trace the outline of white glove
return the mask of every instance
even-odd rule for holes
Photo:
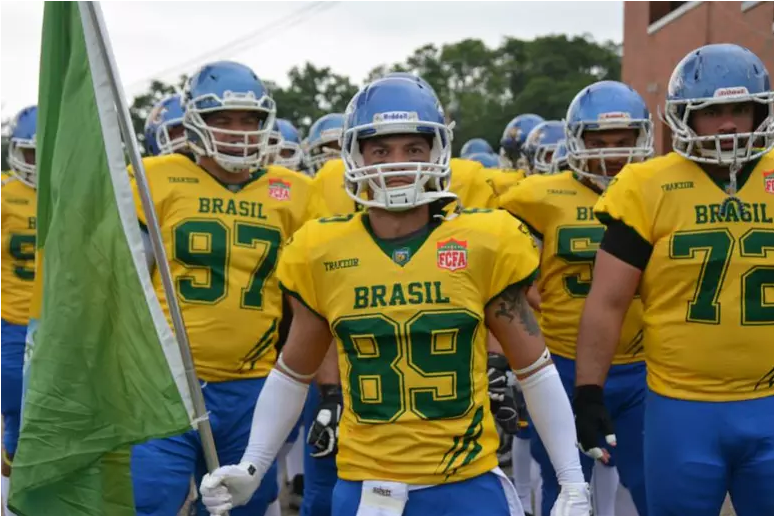
[[[243,462],[237,465],[229,465],[218,468],[213,472],[205,475],[202,480],[200,487],[200,491],[203,503],[211,515],[221,515],[236,506],[245,505],[251,498],[253,494],[258,488],[262,479],[258,476],[256,467],[248,462]]]
[[[551,511],[550,516],[589,516],[591,512],[590,493],[588,484],[584,483],[580,484],[565,484],[561,486],[561,490]]]

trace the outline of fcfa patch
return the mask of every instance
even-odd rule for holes
[[[468,263],[467,256],[467,241],[460,241],[452,239],[437,243],[437,266],[442,269],[453,271],[466,268]]]
[[[763,175],[764,179],[764,188],[766,192],[770,194],[774,194],[774,170],[766,172],[765,171]]]
[[[280,179],[269,179],[269,196],[274,199],[282,201],[290,201],[291,184]]]

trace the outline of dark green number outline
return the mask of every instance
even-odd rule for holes
[[[34,269],[35,251],[35,235],[11,234],[9,244],[9,254],[15,259],[13,270],[15,276],[24,281],[33,281],[35,273]],[[31,252],[25,252],[25,246],[31,246]],[[30,263],[19,263],[21,262],[32,262]],[[32,269],[28,268],[30,265]]]
[[[211,219],[185,219],[173,227],[173,259],[188,268],[203,269],[208,271],[208,281],[206,285],[198,284],[192,275],[182,275],[175,279],[178,295],[187,302],[201,304],[215,304],[226,298],[229,286],[228,277],[231,254],[231,231],[222,221]],[[266,279],[275,269],[282,240],[281,232],[276,228],[243,221],[235,221],[233,246],[257,249],[257,242],[266,243],[266,248],[252,272],[247,286],[242,289],[240,307],[261,310],[263,306],[263,289]],[[198,251],[191,249],[192,238],[197,235],[208,238],[208,250]]]
[[[571,265],[587,265],[589,281],[581,280],[581,273],[564,274],[562,278],[563,286],[570,297],[579,298],[586,298],[589,293],[591,286],[595,256],[605,232],[605,227],[600,225],[592,226],[561,226],[557,228],[557,247],[556,256]],[[587,249],[580,251],[574,250],[574,244],[580,240],[586,244]]]
[[[481,322],[479,317],[467,310],[421,311],[403,325],[381,314],[351,316],[338,319],[331,325],[333,333],[342,343],[347,360],[352,409],[358,420],[364,423],[383,423],[393,421],[409,409],[423,419],[453,419],[463,417],[473,406],[473,347]],[[439,395],[437,387],[406,387],[403,372],[396,366],[406,352],[408,367],[424,377],[451,380],[453,395]],[[363,395],[365,381],[370,381],[379,394],[371,400],[364,400]],[[442,342],[448,344],[448,349],[436,349]]]
[[[766,287],[774,289],[774,265],[759,265],[751,268],[742,276],[742,325],[768,325],[774,323],[774,305],[764,303],[764,291]],[[740,252],[743,257],[765,257],[770,253],[774,262],[774,229],[751,229],[740,238]]]

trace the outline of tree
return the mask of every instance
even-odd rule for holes
[[[356,93],[358,88],[347,77],[333,73],[329,67],[319,68],[308,62],[301,68],[294,67],[289,71],[290,86],[286,89],[276,88],[271,91],[277,106],[277,117],[289,119],[300,130],[305,133],[314,121],[323,115],[333,112],[343,112],[352,97]]]
[[[547,119],[562,119],[571,100],[579,90],[591,83],[605,79],[620,80],[621,46],[611,42],[599,44],[586,35],[569,38],[565,35],[550,35],[530,41],[506,38],[497,49],[490,49],[481,40],[469,39],[439,47],[429,44],[418,49],[402,63],[377,66],[368,77],[373,79],[393,70],[408,70],[421,76],[432,85],[444,106],[456,106],[455,151],[470,138],[483,137],[496,147],[506,124],[516,115],[531,112],[539,114]]]
[[[622,51],[620,45],[613,42],[597,43],[587,34],[581,36],[549,35],[527,41],[506,37],[497,48],[490,48],[479,39],[468,39],[439,47],[431,43],[418,48],[402,62],[378,65],[369,73],[366,83],[393,71],[407,71],[419,75],[432,85],[448,115],[451,111],[456,124],[454,144],[455,152],[469,139],[480,136],[497,148],[504,127],[516,114],[536,113],[547,119],[563,119],[570,102],[583,87],[603,79],[620,80]],[[289,87],[283,89],[271,80],[265,81],[277,105],[277,116],[291,121],[304,133],[317,118],[331,112],[343,112],[358,87],[347,77],[335,73],[328,67],[318,67],[308,62],[289,71]],[[172,85],[154,81],[146,93],[135,98],[131,110],[135,130],[141,136],[145,120],[154,104],[164,96],[176,90]]]

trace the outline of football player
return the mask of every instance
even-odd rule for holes
[[[738,516],[774,514],[774,334],[774,155],[774,95],[764,62],[748,50],[733,44],[712,44],[692,51],[677,64],[667,88],[665,118],[671,129],[673,153],[629,167],[619,174],[594,207],[595,217],[607,225],[596,260],[591,288],[583,313],[578,340],[577,375],[574,404],[580,445],[592,454],[602,455],[601,436],[621,450],[625,444],[618,425],[613,429],[602,389],[612,363],[627,307],[637,292],[642,296],[645,323],[642,344],[646,352],[648,388],[644,428],[648,508],[650,514],[692,516],[718,513],[728,490]],[[625,483],[622,458],[617,465]]]
[[[187,145],[183,124],[183,110],[180,94],[174,94],[166,97],[159,101],[152,109],[146,121],[144,132],[144,145],[150,156],[168,155],[176,152],[186,153]]]
[[[552,121],[544,121],[533,128],[528,135],[524,147],[524,151],[529,167],[526,171],[529,174],[545,174],[551,172],[552,157],[557,148],[560,141],[564,140],[565,134],[564,123],[560,121]]]
[[[307,161],[307,166],[312,175],[316,175],[325,163],[329,161],[340,157],[340,141],[342,134],[344,122],[344,115],[340,113],[329,113],[320,118],[311,125],[309,132],[307,146],[305,153],[305,157]]]
[[[529,163],[524,151],[524,145],[528,134],[535,126],[544,121],[540,116],[531,114],[516,116],[505,128],[500,144],[500,161],[501,171],[493,175],[489,183],[496,197],[507,191],[513,185],[524,179],[529,168]]]
[[[247,443],[253,406],[277,357],[275,350],[283,307],[275,270],[284,242],[306,221],[310,197],[310,179],[281,167],[258,168],[274,123],[275,107],[264,85],[251,69],[238,63],[223,61],[206,65],[190,78],[183,96],[185,137],[196,162],[177,154],[144,159],[148,181],[198,376],[204,384],[203,391],[220,460],[226,463],[238,460]],[[166,516],[177,512],[188,494],[189,476],[204,474],[204,463],[198,434],[192,431],[181,436],[151,441],[133,448],[132,467],[137,514]],[[236,509],[232,515],[263,514],[278,495],[274,464],[266,464],[272,470],[245,508]],[[165,296],[157,269],[151,275],[161,301]],[[138,197],[136,201],[141,224],[147,222]]]
[[[292,303],[294,314],[289,339],[256,405],[250,442],[239,465],[224,466],[203,479],[201,493],[210,513],[221,514],[251,497],[302,409],[309,384],[326,354],[332,337],[336,340],[344,394],[337,459],[339,479],[333,494],[333,514],[344,516],[387,514],[509,515],[523,513],[511,484],[497,466],[497,437],[487,394],[486,326],[502,344],[522,386],[536,426],[547,441],[563,486],[558,506],[567,514],[589,514],[588,495],[573,442],[568,402],[525,297],[539,259],[528,231],[502,211],[442,209],[457,197],[448,190],[451,133],[436,97],[412,80],[389,78],[375,81],[360,91],[349,105],[342,149],[346,170],[346,188],[353,201],[364,205],[368,211],[311,221],[292,238],[279,262],[278,276]]]
[[[482,138],[474,138],[467,141],[462,147],[460,153],[460,157],[469,160],[471,155],[480,153],[489,154],[494,154],[494,151],[489,143]]]
[[[493,153],[480,153],[473,153],[466,157],[467,160],[475,161],[479,163],[488,169],[499,169],[499,163],[498,156]]]
[[[341,412],[342,396],[335,356],[331,356],[325,363],[316,382],[312,383],[308,400],[304,410],[304,425],[308,431],[308,444],[304,467],[305,474],[303,503],[301,510],[302,516],[329,516],[333,489],[337,478],[335,461],[337,417]],[[345,168],[343,159],[330,159],[317,173],[313,182],[316,201],[319,205],[318,215],[324,217],[354,213],[363,209],[362,205],[356,202],[346,193],[344,185]],[[494,197],[487,183],[490,176],[480,163],[452,157],[450,164],[452,174],[450,190],[458,195],[463,205],[475,208],[485,208],[494,205]],[[429,84],[419,77],[397,71],[385,77],[408,79],[414,81],[435,97],[435,93]]]
[[[554,174],[570,169],[567,160],[567,149],[566,142],[563,137],[562,140],[558,142],[557,146],[551,157],[551,164],[550,173]]]
[[[5,514],[11,514],[7,508],[12,459],[18,442],[20,426],[24,353],[32,286],[34,278],[36,224],[36,143],[37,106],[31,106],[21,110],[12,122],[8,151],[8,163],[11,168],[10,174],[2,180],[2,261],[2,304],[1,308],[2,394],[3,440],[2,467],[2,497]]]
[[[504,130],[500,143],[500,151],[501,167],[505,169],[526,169],[527,163],[524,148],[528,134],[540,123],[544,122],[544,119],[538,115],[532,114],[523,114],[516,117],[509,122]]]
[[[271,133],[268,146],[265,155],[267,164],[272,164],[296,171],[302,171],[302,163],[304,155],[301,146],[301,142],[299,133],[296,127],[289,121],[285,119],[276,119],[274,129]]]
[[[542,242],[541,273],[538,281],[541,327],[566,390],[572,392],[575,373],[575,346],[581,311],[589,290],[595,254],[606,228],[593,216],[592,208],[610,181],[623,166],[634,159],[645,159],[653,153],[652,123],[646,106],[639,94],[627,85],[612,81],[603,81],[591,85],[580,91],[569,106],[566,119],[566,134],[571,170],[555,175],[531,176],[512,187],[500,197],[500,205],[525,222]],[[605,388],[605,400],[621,430],[621,443],[613,452],[624,484],[631,490],[641,516],[645,516],[645,485],[643,473],[642,434],[643,403],[645,392],[645,369],[641,352],[642,324],[642,305],[636,299],[629,309],[623,333],[617,343],[614,365]],[[532,442],[532,453],[540,465],[543,478],[543,514],[547,514],[557,495],[558,489],[551,463],[539,436],[535,435]],[[593,461],[584,455],[583,463],[586,480],[591,476]]]

